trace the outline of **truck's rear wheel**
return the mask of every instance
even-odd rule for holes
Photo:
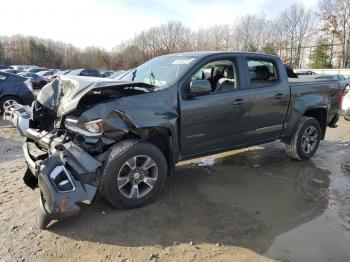
[[[299,160],[307,160],[311,158],[315,153],[318,149],[321,138],[322,131],[319,122],[315,118],[309,117],[302,117],[298,125],[297,130],[292,139],[290,144],[285,144],[286,153],[292,158]]]
[[[153,201],[164,186],[167,176],[167,162],[162,152],[155,146],[149,143],[131,140],[127,140],[119,143],[113,148],[104,166],[101,178],[101,193],[108,202],[114,206],[121,209],[128,209],[143,206]]]

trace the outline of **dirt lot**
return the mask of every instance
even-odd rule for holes
[[[25,186],[22,181],[25,167],[21,151],[21,141],[16,131],[2,122],[0,132],[0,261],[7,261],[150,261],[268,261],[272,259],[283,261],[350,261],[350,122],[341,120],[337,129],[329,129],[326,138],[313,160],[302,162],[290,160],[285,154],[282,146],[278,142],[184,163],[178,166],[175,177],[170,180],[158,201],[144,208],[125,211],[113,209],[99,196],[91,206],[84,207],[81,216],[68,219],[54,224],[46,231],[41,231],[36,228],[35,211],[38,205],[38,190],[33,191]]]

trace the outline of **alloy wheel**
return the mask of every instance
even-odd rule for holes
[[[318,134],[317,129],[313,126],[309,126],[304,132],[301,142],[302,149],[304,153],[309,154],[313,151],[317,144],[318,140]]]
[[[119,190],[126,198],[133,199],[141,198],[147,195],[154,187],[157,181],[158,175],[158,168],[156,163],[151,157],[143,155],[138,155],[132,157],[124,163],[119,172],[118,175],[117,185]]]

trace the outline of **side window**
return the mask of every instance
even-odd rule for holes
[[[7,76],[2,74],[0,74],[0,81],[3,81],[7,79]]]
[[[251,82],[251,87],[265,87],[270,86],[277,82],[278,80],[278,76],[277,69],[274,63],[270,61],[261,60],[255,59],[249,59],[248,61],[248,65]]]
[[[219,60],[207,64],[200,69],[193,75],[192,74],[191,80],[208,80],[211,86],[212,93],[216,93],[233,91],[238,88],[236,73],[236,69],[235,65],[232,61],[228,60]]]
[[[346,78],[344,76],[340,75],[338,76],[340,81],[346,80]]]

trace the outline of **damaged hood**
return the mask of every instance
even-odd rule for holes
[[[108,89],[112,91],[115,89],[127,88],[131,87],[138,88],[142,88],[146,92],[152,91],[154,87],[148,84],[140,82],[117,81],[112,79],[99,78],[75,76],[60,76],[42,89],[38,95],[37,99],[39,103],[53,111],[56,112],[58,117],[68,114],[76,109],[80,101],[87,93],[96,91],[96,92]]]

